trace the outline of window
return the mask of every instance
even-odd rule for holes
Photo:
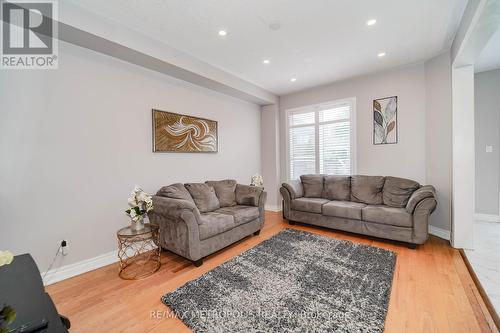
[[[345,175],[352,174],[354,169],[354,116],[355,98],[338,101],[287,111],[287,133],[288,137],[287,162],[289,179],[297,179],[304,174],[318,173],[336,175]]]

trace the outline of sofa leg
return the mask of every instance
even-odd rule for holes
[[[408,242],[407,247],[410,249],[415,249],[417,248],[417,244],[409,243]]]
[[[288,220],[289,224],[291,225],[295,225],[296,223],[294,221]]]
[[[200,260],[193,261],[194,266],[199,267],[203,264],[203,259],[198,259]]]
[[[253,233],[256,237],[257,236],[259,235],[261,230],[260,229],[258,230],[257,231]]]

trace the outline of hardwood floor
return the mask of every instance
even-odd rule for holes
[[[72,323],[71,332],[189,332],[188,328],[177,318],[168,318],[168,308],[161,303],[160,298],[164,293],[171,291],[272,236],[285,228],[295,228],[331,237],[385,248],[397,252],[398,256],[385,328],[385,332],[497,332],[461,257],[458,251],[450,247],[447,241],[433,237],[424,245],[414,250],[409,249],[403,244],[389,242],[326,229],[301,225],[290,226],[281,217],[280,213],[266,212],[266,222],[260,235],[248,237],[217,253],[206,258],[202,267],[194,267],[189,261],[169,252],[162,252],[162,266],[158,272],[146,279],[135,281],[122,280],[118,276],[117,263],[46,287],[52,297],[60,313],[69,317]]]

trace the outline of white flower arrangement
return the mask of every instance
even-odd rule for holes
[[[251,179],[251,185],[260,187],[263,186],[263,177],[259,174],[254,174]]]
[[[128,203],[131,208],[126,211],[127,215],[135,222],[142,221],[143,215],[153,210],[153,204],[151,195],[150,195],[143,191],[137,184],[131,194],[130,198],[128,199]]]
[[[9,264],[13,261],[14,257],[12,253],[9,251],[0,251],[0,266],[8,265]]]

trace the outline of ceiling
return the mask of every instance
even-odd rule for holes
[[[467,0],[308,0],[141,0],[78,0],[80,6],[144,34],[274,93],[281,95],[351,77],[424,60],[436,55],[450,46]],[[367,26],[366,21],[373,18],[378,21],[374,26]],[[223,37],[218,35],[218,30],[227,30],[227,35]],[[379,52],[386,52],[386,57],[377,57]],[[280,26],[276,31],[269,27],[274,24]],[[270,64],[263,64],[263,59],[268,59]],[[291,83],[293,76],[297,80]]]
[[[488,42],[486,46],[480,54],[479,58],[475,64],[475,72],[481,72],[498,69],[500,68],[500,29],[498,29]]]

